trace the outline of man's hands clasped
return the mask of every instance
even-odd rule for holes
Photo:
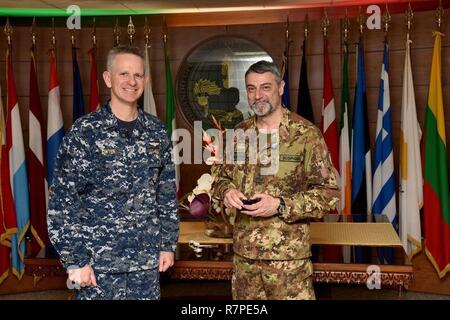
[[[258,193],[253,195],[249,200],[259,199],[259,201],[253,204],[244,204],[243,200],[247,199],[242,192],[234,188],[230,188],[225,192],[224,197],[224,205],[228,208],[234,208],[238,209],[242,213],[250,216],[257,217],[270,217],[276,214],[280,203],[280,199],[276,198],[264,193]]]

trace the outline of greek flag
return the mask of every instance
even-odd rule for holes
[[[388,45],[385,41],[379,94],[375,148],[375,153],[373,165],[373,198],[372,214],[385,214],[396,230],[398,229],[398,221],[396,215],[396,204],[394,166],[392,128],[392,117],[390,105],[389,80],[388,71]],[[389,250],[379,249],[379,254],[380,262],[387,263],[393,259]]]

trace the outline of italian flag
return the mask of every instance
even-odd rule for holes
[[[425,116],[425,133],[423,149],[424,173],[424,222],[425,252],[442,279],[450,269],[450,198],[448,176],[448,161],[446,147],[446,140],[441,75],[441,40],[442,34],[438,32],[434,32],[435,39],[431,69],[427,106]]]

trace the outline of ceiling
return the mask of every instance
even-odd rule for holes
[[[14,0],[0,0],[0,16],[30,17],[31,16],[67,16],[70,14],[66,10],[69,6],[75,4],[80,7],[82,16],[100,16],[150,14],[171,14],[221,12],[270,10],[315,8],[328,7],[339,7],[363,5],[368,5],[378,3],[385,4],[404,4],[408,2],[415,3],[427,3],[436,7],[438,0],[360,0],[256,0],[149,0],[145,1],[139,0],[123,0],[119,1],[109,0],[27,0],[20,1]],[[450,1],[443,0],[443,4]]]

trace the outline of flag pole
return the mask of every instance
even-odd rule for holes
[[[285,42],[286,46],[285,47],[287,51],[286,54],[287,56],[289,53],[289,47],[290,43],[289,32],[289,16],[287,16],[286,21],[285,38]]]
[[[36,29],[36,24],[35,17],[33,17],[33,19],[31,27],[31,31],[32,45],[32,50],[34,50],[36,43],[36,32],[35,27]]]
[[[96,45],[96,26],[95,17],[93,17],[93,23],[91,35],[93,47],[97,46]]]
[[[145,16],[144,30],[145,42],[145,46],[146,48],[150,48],[151,47],[150,40],[151,29],[150,28],[148,25],[147,16]]]
[[[411,7],[411,3],[409,1],[408,6],[408,8],[406,12],[406,20],[407,36],[407,40],[411,39],[410,38],[410,34],[412,27],[413,12]]]
[[[130,46],[132,45],[135,32],[135,27],[132,20],[132,19],[131,15],[129,18],[129,22],[127,27],[127,31],[129,39],[129,42]]]
[[[344,43],[347,43],[348,39],[348,37],[350,29],[350,21],[348,15],[348,11],[346,8],[346,11],[343,23],[343,37]]]
[[[390,25],[391,20],[391,16],[389,12],[387,2],[386,4],[386,8],[385,12],[383,16],[384,28],[385,36],[385,40],[387,43],[387,38],[388,32]]]
[[[305,41],[308,37],[309,33],[309,24],[308,13],[306,13],[305,18],[304,29],[304,33]]]
[[[11,39],[13,32],[13,31],[12,27],[9,21],[9,17],[7,17],[6,23],[4,28],[4,32],[7,38],[7,43],[9,48],[11,45]]]
[[[56,40],[54,24],[54,17],[52,17],[52,32],[51,45],[54,52],[56,49]]]
[[[118,46],[120,43],[120,35],[121,33],[118,20],[118,17],[116,17],[116,23],[113,30],[114,42],[114,47]]]
[[[439,0],[439,4],[436,10],[436,15],[435,13],[437,28],[438,26],[438,31],[441,32],[441,27],[443,19],[443,13],[442,0]]]
[[[326,8],[324,8],[324,15],[322,19],[321,23],[324,39],[326,39],[328,35],[328,30],[330,23],[330,21],[328,17]]]

